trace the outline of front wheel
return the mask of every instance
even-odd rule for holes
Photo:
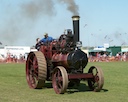
[[[65,68],[61,66],[57,66],[54,70],[52,76],[52,84],[54,89],[57,94],[61,94],[65,93],[66,90],[68,86],[68,76],[67,72]]]
[[[104,83],[104,79],[102,69],[98,67],[92,66],[92,68],[91,66],[88,72],[88,73],[92,73],[93,74],[93,78],[89,79],[88,80],[88,84],[90,89],[96,92],[100,91],[102,88]]]

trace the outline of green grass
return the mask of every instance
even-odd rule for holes
[[[87,72],[90,66],[94,65],[96,66],[100,66],[102,69],[104,73],[104,77],[105,81],[103,88],[104,89],[100,91],[102,92],[96,92],[88,91],[88,88],[86,82],[81,82],[81,84],[79,87],[80,91],[70,90],[64,94],[59,95],[54,92],[53,88],[46,88],[38,90],[32,89],[29,88],[26,81],[25,72],[25,64],[0,64],[0,102],[128,102],[128,74],[128,62],[89,62],[86,68],[85,67],[85,72]],[[48,86],[51,86],[51,84],[47,83]]]

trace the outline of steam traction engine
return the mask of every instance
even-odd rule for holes
[[[67,34],[62,34],[58,40],[45,44],[41,45],[39,51],[31,52],[29,54],[26,63],[26,77],[28,84],[30,88],[37,89],[41,88],[45,85],[45,81],[52,81],[52,85],[54,89],[57,94],[61,94],[65,92],[68,87],[72,87],[75,85],[79,85],[82,79],[87,80],[89,88],[94,91],[100,91],[102,88],[104,83],[104,79],[102,70],[98,67],[93,66],[89,68],[89,69],[88,73],[83,73],[83,71],[86,66],[88,62],[87,54],[80,50],[81,43],[79,40],[79,16],[74,16],[72,17],[73,21],[73,27],[74,31],[73,35],[71,30],[67,30]]]

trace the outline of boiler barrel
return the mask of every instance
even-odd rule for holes
[[[80,67],[85,68],[85,66],[86,66],[88,62],[88,58],[86,53],[85,53],[79,49],[74,51],[73,51],[69,53],[67,60],[70,67],[72,67],[76,69],[79,69]]]
[[[59,66],[60,65],[65,67],[66,68],[70,68],[79,69],[80,67],[85,68],[86,64],[87,66],[88,61],[87,54],[80,50],[77,50],[73,51],[67,54],[61,54],[63,53],[58,54],[54,54],[52,58],[52,63],[53,61],[54,66]]]

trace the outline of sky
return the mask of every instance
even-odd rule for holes
[[[42,39],[45,32],[46,32],[51,36],[56,39],[60,37],[63,33],[65,29],[71,29],[73,30],[72,20],[72,16],[75,15],[79,15],[80,17],[80,41],[82,41],[82,45],[85,46],[102,46],[107,43],[111,46],[115,46],[128,45],[128,8],[127,3],[128,5],[128,0],[0,0],[0,41],[3,45],[14,46],[31,46],[35,45],[36,41],[36,37]]]

